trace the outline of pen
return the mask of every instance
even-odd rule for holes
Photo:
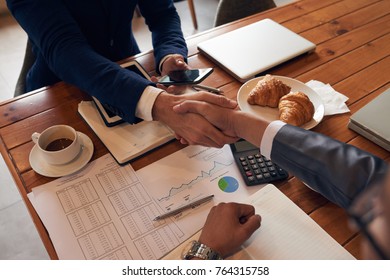
[[[212,87],[199,84],[197,84],[192,86],[194,90],[200,89],[208,91],[214,93],[218,94],[222,94],[223,92],[223,91],[217,88]]]
[[[195,201],[183,206],[176,209],[168,212],[164,214],[158,216],[153,219],[153,221],[155,221],[163,219],[177,214],[183,211],[194,207],[206,202],[210,200],[214,197],[214,195],[210,195]]]

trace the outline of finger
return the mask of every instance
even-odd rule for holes
[[[227,135],[222,132],[211,125],[211,126],[210,130],[206,129],[204,134],[197,134],[202,136],[200,136],[193,139],[185,139],[187,140],[189,145],[200,145],[208,147],[222,148],[225,144],[229,144],[233,143],[237,141],[237,137]]]
[[[261,224],[261,216],[259,215],[252,215],[254,216],[250,216],[247,221],[243,224],[242,225],[242,229],[243,229],[246,236],[246,239],[250,237],[256,230],[260,228]]]
[[[221,137],[218,137],[218,139],[209,138],[211,142],[213,142],[216,144],[212,146],[209,147],[221,148],[226,144],[231,144],[237,142],[238,138],[237,137],[228,135],[222,132],[221,133]]]
[[[173,70],[184,70],[189,69],[189,68],[184,59],[183,56],[177,54],[171,56],[164,61],[162,68],[162,74],[164,75]]]
[[[175,93],[175,86],[171,86],[167,87],[166,91],[169,93]]]
[[[188,145],[199,145],[207,147],[212,147],[219,148],[223,146],[222,144],[222,146],[215,141],[214,141],[213,137],[210,137],[206,135],[208,134],[206,131],[205,135],[203,134],[197,134],[192,137],[192,138],[183,139],[182,138],[183,142],[181,141],[182,144],[185,144],[184,140],[185,141],[186,141]]]
[[[182,69],[183,70],[188,69],[188,65],[185,62],[183,58],[178,58],[180,59],[176,59],[175,63],[178,68],[178,69]]]
[[[189,103],[192,104],[191,106],[195,106],[196,102],[194,103],[190,103],[191,101],[195,101],[202,102],[202,104],[207,104],[222,107],[222,108],[233,109],[237,108],[237,102],[222,95],[210,94],[212,93],[204,92],[198,92],[198,93],[190,95],[192,99],[188,99],[181,102],[181,104],[185,104]],[[182,109],[183,111],[188,107],[185,107]],[[186,105],[187,106],[191,107],[188,105]]]
[[[253,205],[245,204],[236,204],[238,205],[237,212],[238,217],[242,218],[243,217],[247,217],[245,218],[249,219],[249,217],[255,215],[255,209]]]
[[[178,140],[179,140],[183,137],[182,136],[176,133],[174,133],[175,138]]]
[[[183,56],[178,54],[176,54],[171,57],[172,59],[173,60],[174,60],[175,65],[180,66],[187,66],[186,62],[185,61]]]
[[[159,83],[156,84],[157,88],[164,90],[168,92],[167,89],[167,87]]]
[[[182,114],[187,113],[193,113],[202,114],[203,111],[202,108],[204,106],[209,106],[205,103],[199,103],[199,101],[187,100],[183,102],[174,106],[173,109],[174,112]],[[196,106],[199,105],[202,104],[203,106]]]
[[[189,144],[187,140],[178,134],[176,133],[174,133],[175,138],[182,144],[187,145]]]
[[[220,130],[216,128],[206,120],[207,122],[205,132],[203,135],[201,134],[198,135],[204,136],[199,140],[200,144],[202,140],[206,140],[201,145],[206,146],[218,148],[222,148],[225,143],[225,139],[224,141],[225,136]]]
[[[172,85],[167,88],[167,90],[168,92],[174,94],[182,94],[186,91],[187,87],[188,86],[182,86]]]
[[[201,91],[192,95],[194,100],[203,101],[216,105],[220,106],[221,107],[233,109],[237,107],[237,102],[222,95],[218,95],[214,94],[204,91]]]

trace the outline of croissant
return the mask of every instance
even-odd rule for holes
[[[279,80],[268,74],[261,80],[257,84],[251,91],[248,96],[247,100],[249,104],[254,105],[267,106],[277,108],[280,98],[290,92],[291,88]]]
[[[307,95],[301,92],[294,92],[286,95],[281,98],[279,104],[279,119],[291,125],[300,126],[308,122],[313,118],[314,112],[314,107]]]

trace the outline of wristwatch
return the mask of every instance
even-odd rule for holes
[[[189,260],[195,257],[205,260],[223,260],[223,259],[220,254],[209,247],[195,240],[193,240],[185,247],[182,253],[182,259],[187,260]]]

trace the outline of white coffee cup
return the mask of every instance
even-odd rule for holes
[[[36,132],[32,134],[32,139],[38,148],[44,160],[48,163],[54,165],[58,165],[65,164],[71,161],[80,153],[81,149],[81,143],[80,138],[78,134],[75,129],[70,126],[66,125],[56,125],[50,127],[46,129],[41,133]]]

